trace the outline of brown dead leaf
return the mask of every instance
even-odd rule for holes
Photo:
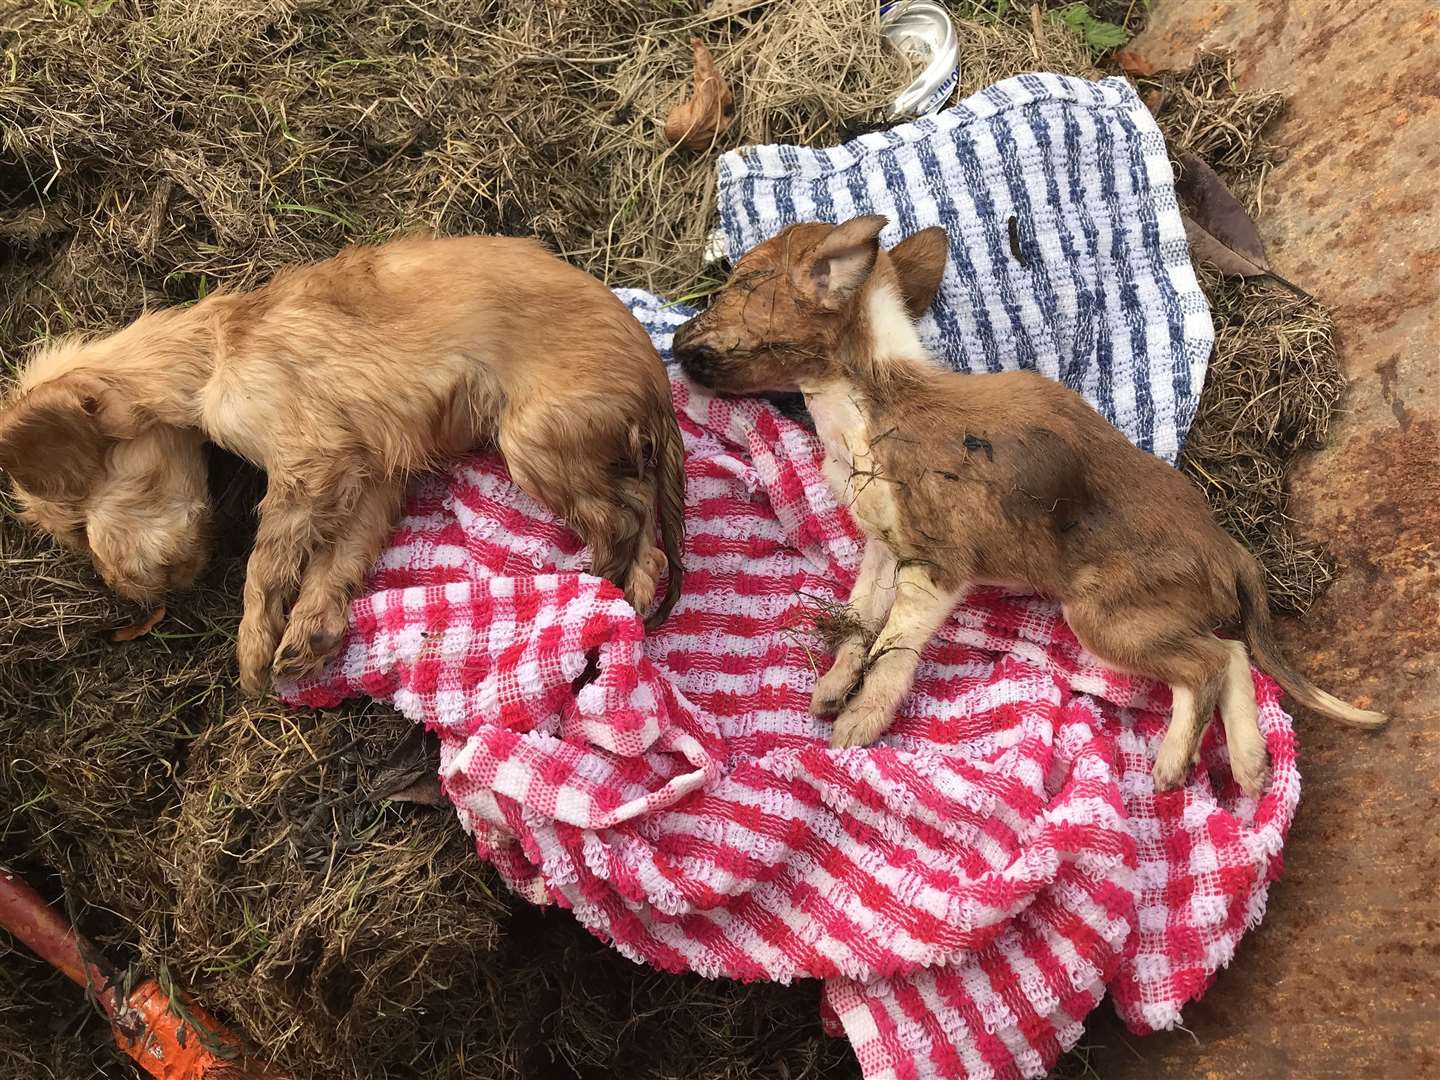
[[[439,777],[432,772],[410,784],[385,796],[386,801],[401,803],[411,803],[438,807],[451,805],[442,792]]]
[[[1279,275],[1270,267],[1257,226],[1243,206],[1209,165],[1193,153],[1184,150],[1176,156],[1182,170],[1176,181],[1176,191],[1185,207],[1182,218],[1193,256],[1214,266],[1223,274],[1242,277],[1267,276],[1304,298],[1310,299],[1309,294]]]
[[[152,632],[165,617],[166,609],[162,606],[150,612],[134,623],[114,630],[111,635],[111,641],[117,643],[129,642],[145,636]]]
[[[434,806],[449,805],[441,790],[438,776],[439,760],[439,743],[437,737],[417,725],[392,751],[379,771],[369,797],[372,802],[406,802]]]
[[[733,95],[719,72],[711,53],[697,36],[690,39],[694,55],[694,84],[691,98],[672,109],[667,116],[664,131],[668,141],[694,151],[703,151],[713,146],[718,136],[730,128],[735,119]]]
[[[1142,99],[1148,110],[1153,116],[1158,115],[1168,99],[1164,91],[1156,89],[1146,93]]]
[[[1188,214],[1182,211],[1182,219],[1193,256],[1198,260],[1212,265],[1223,274],[1241,277],[1265,276],[1269,274],[1268,268],[1245,251],[1229,246],[1207,230]]]
[[[1131,48],[1123,48],[1113,56],[1113,60],[1127,75],[1144,77],[1155,75],[1158,69],[1154,62],[1144,57]]]

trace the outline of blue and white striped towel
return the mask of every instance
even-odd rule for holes
[[[928,226],[946,226],[953,254],[936,303],[919,328],[927,346],[950,366],[965,373],[1032,368],[1075,388],[1139,446],[1173,462],[1194,415],[1214,335],[1209,309],[1192,269],[1165,145],[1153,118],[1129,84],[1118,77],[1095,82],[1051,74],[1027,74],[1002,81],[943,112],[822,151],[790,146],[751,146],[728,152],[720,161],[717,198],[731,260],[796,221],[842,221],[860,213],[885,213],[892,221],[880,238],[886,247]]]

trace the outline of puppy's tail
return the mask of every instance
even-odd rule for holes
[[[659,607],[645,622],[646,630],[653,630],[664,622],[678,600],[682,588],[685,527],[684,521],[686,484],[683,441],[677,420],[667,396],[657,430],[654,477],[657,512],[661,536],[661,545],[668,562],[667,588]]]
[[[1389,719],[1381,713],[1356,708],[1321,690],[1293,668],[1283,654],[1274,634],[1269,608],[1268,594],[1261,569],[1249,552],[1241,548],[1237,567],[1236,588],[1240,606],[1242,631],[1250,652],[1260,668],[1275,679],[1292,698],[1308,709],[1334,720],[1357,727],[1372,729],[1384,726]]]

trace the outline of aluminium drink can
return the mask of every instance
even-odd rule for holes
[[[898,49],[922,66],[919,74],[897,99],[892,112],[896,118],[924,116],[944,108],[959,82],[958,43],[955,27],[944,5],[924,0],[902,0],[902,2],[882,4],[880,11],[881,29]]]
[[[881,30],[900,51],[913,59],[921,68],[920,72],[898,97],[892,109],[892,116],[898,119],[924,116],[943,108],[956,89],[959,79],[957,34],[949,14],[943,5],[925,0],[900,0],[880,5],[879,12]],[[705,266],[723,261],[727,257],[725,233],[717,226],[707,237],[702,260]]]

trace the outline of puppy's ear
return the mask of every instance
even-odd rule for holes
[[[927,312],[935,300],[949,256],[949,240],[945,229],[940,226],[933,226],[906,238],[889,251],[889,255],[895,265],[902,295],[911,318],[919,318]]]
[[[836,227],[812,252],[806,271],[809,288],[817,305],[828,310],[840,309],[862,288],[872,272],[879,250],[878,236],[888,223],[887,217],[872,214],[854,218]]]
[[[0,471],[8,473],[21,488],[35,497],[49,501],[74,500],[87,494],[103,468],[106,450],[112,439],[132,437],[136,432],[135,414],[114,390],[97,379],[83,374],[71,374],[41,383],[18,398],[0,416]]]

